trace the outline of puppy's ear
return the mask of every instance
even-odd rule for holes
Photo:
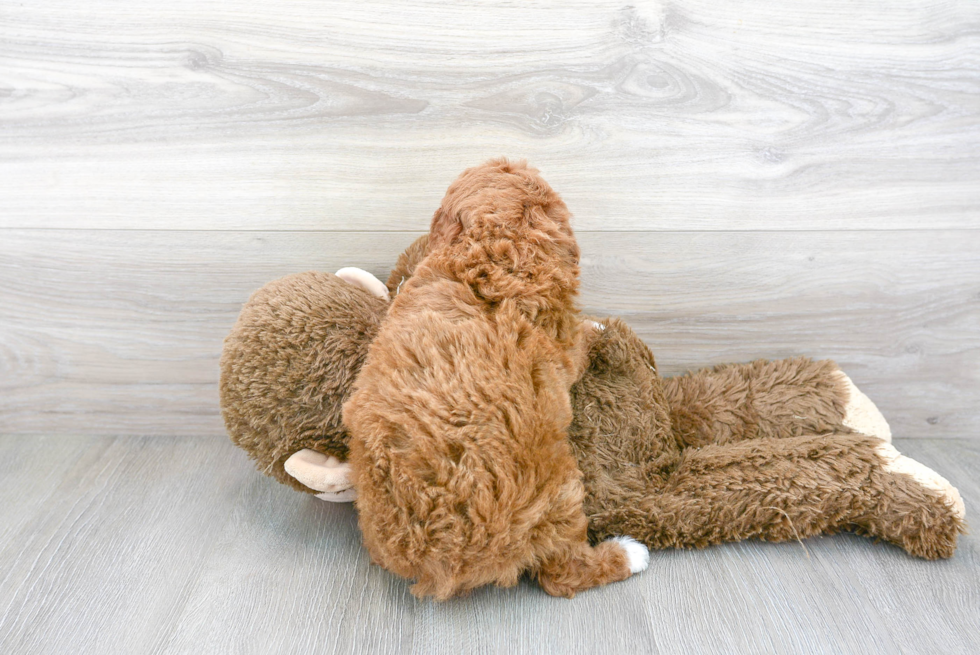
[[[449,211],[444,207],[440,207],[435,213],[431,222],[429,238],[429,247],[430,251],[450,244],[458,238],[462,232],[463,226],[461,219],[457,212]]]
[[[541,206],[533,206],[525,210],[524,217],[529,226],[546,234],[550,237],[554,254],[558,255],[564,263],[578,267],[580,259],[580,251],[569,222],[570,215],[562,202],[559,206],[553,206],[547,210]]]

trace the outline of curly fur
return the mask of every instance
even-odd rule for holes
[[[350,453],[363,539],[374,561],[402,577],[416,579],[412,593],[443,599],[485,584],[514,585],[524,571],[536,574],[547,593],[571,597],[577,591],[630,576],[625,550],[611,541],[592,549],[588,542],[581,476],[565,434],[572,417],[568,391],[585,364],[585,341],[575,305],[578,283],[578,250],[569,223],[569,213],[558,195],[527,165],[499,160],[466,171],[451,185],[432,222],[428,253],[394,299],[342,415],[351,432]]]

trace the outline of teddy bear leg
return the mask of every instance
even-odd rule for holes
[[[599,538],[613,534],[627,534],[654,548],[679,547],[702,547],[723,542],[755,538],[771,541],[801,540],[809,536],[848,529],[890,541],[914,555],[927,558],[949,557],[964,526],[962,501],[950,485],[929,469],[897,454],[889,444],[866,435],[842,434],[804,436],[773,440],[753,440],[686,450],[666,484],[617,508],[591,516],[593,536]]]
[[[900,546],[913,555],[927,559],[948,558],[955,552],[957,535],[965,531],[965,505],[958,491],[948,481],[933,470],[918,462],[901,454],[889,443],[880,442],[873,447],[880,463],[872,469],[868,487],[878,497],[872,512],[855,518],[855,531],[880,538]]]
[[[746,364],[727,364],[664,380],[664,390],[670,410],[672,427],[676,438],[682,447],[729,443],[750,439],[795,437],[807,434],[858,432],[890,441],[891,433],[887,423],[875,406],[831,360],[815,361],[801,357],[773,361],[759,360]]]
[[[856,387],[850,378],[839,368],[836,373],[837,378],[846,390],[846,399],[841,420],[842,424],[858,433],[876,437],[890,443],[892,439],[890,427],[882,414],[870,399]]]

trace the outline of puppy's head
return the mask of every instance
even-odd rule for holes
[[[538,171],[523,161],[513,162],[502,157],[466,170],[451,184],[432,220],[430,231],[430,251],[453,244],[466,235],[478,240],[502,236],[517,240],[548,241],[561,244],[571,265],[577,264],[578,252],[569,223],[570,213],[561,198],[540,175]]]
[[[430,234],[428,262],[471,288],[478,297],[489,303],[514,302],[525,317],[544,329],[565,346],[571,349],[578,333],[575,301],[579,284],[579,250],[570,226],[570,213],[558,194],[526,163],[498,159],[465,171],[449,188],[433,219]]]

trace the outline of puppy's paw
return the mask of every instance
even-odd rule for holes
[[[865,435],[878,437],[886,442],[891,442],[892,437],[890,427],[882,414],[870,399],[856,387],[849,377],[841,371],[837,372],[846,386],[849,397],[845,409],[845,413],[842,422],[848,427]]]
[[[899,473],[911,476],[921,486],[938,492],[944,496],[947,504],[955,516],[962,520],[965,516],[965,505],[957,489],[935,471],[916,461],[903,455],[889,443],[882,443],[876,448],[877,453],[882,460],[884,469],[892,473]]]
[[[609,541],[613,541],[620,545],[626,553],[628,559],[631,575],[646,570],[649,564],[649,551],[646,546],[630,537],[624,536],[610,538]]]
[[[389,296],[387,287],[371,273],[355,267],[346,267],[337,271],[335,275],[349,283],[359,287],[372,294],[380,298],[387,300]]]

